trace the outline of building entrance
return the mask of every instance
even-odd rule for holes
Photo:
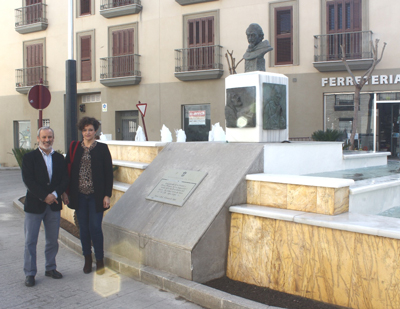
[[[391,152],[391,157],[395,157],[400,158],[400,118],[399,109],[400,111],[400,102],[398,103],[383,103],[377,104],[378,116],[378,151],[386,151]]]

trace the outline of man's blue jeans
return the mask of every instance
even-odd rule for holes
[[[96,208],[94,194],[85,195],[85,194],[79,193],[79,206],[76,212],[78,220],[80,231],[80,236],[82,247],[83,255],[86,256],[91,254],[91,243],[93,244],[96,260],[101,260],[104,258],[103,239],[102,226],[103,212],[96,212]]]

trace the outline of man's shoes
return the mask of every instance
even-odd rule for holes
[[[45,271],[45,276],[52,277],[54,279],[61,279],[63,277],[61,273],[54,269],[55,270]]]
[[[35,285],[35,277],[33,276],[26,276],[25,284],[27,287],[31,287]]]

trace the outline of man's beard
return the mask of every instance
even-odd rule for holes
[[[50,143],[46,143],[40,142],[39,145],[39,147],[46,150],[50,150],[52,148],[52,144]]]

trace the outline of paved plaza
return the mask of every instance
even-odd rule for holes
[[[60,248],[57,257],[57,268],[64,276],[60,281],[44,276],[44,232],[40,232],[38,247],[38,273],[36,277],[36,286],[28,288],[24,284],[25,276],[23,270],[24,235],[23,228],[24,215],[13,206],[13,200],[24,195],[26,190],[22,182],[19,169],[0,169],[0,296],[0,308],[138,308],[164,308],[168,309],[179,308],[186,309],[202,308],[176,295],[161,290],[157,288],[116,273],[108,269],[104,276],[98,276],[93,272],[87,276],[82,272],[83,258],[60,242]]]

